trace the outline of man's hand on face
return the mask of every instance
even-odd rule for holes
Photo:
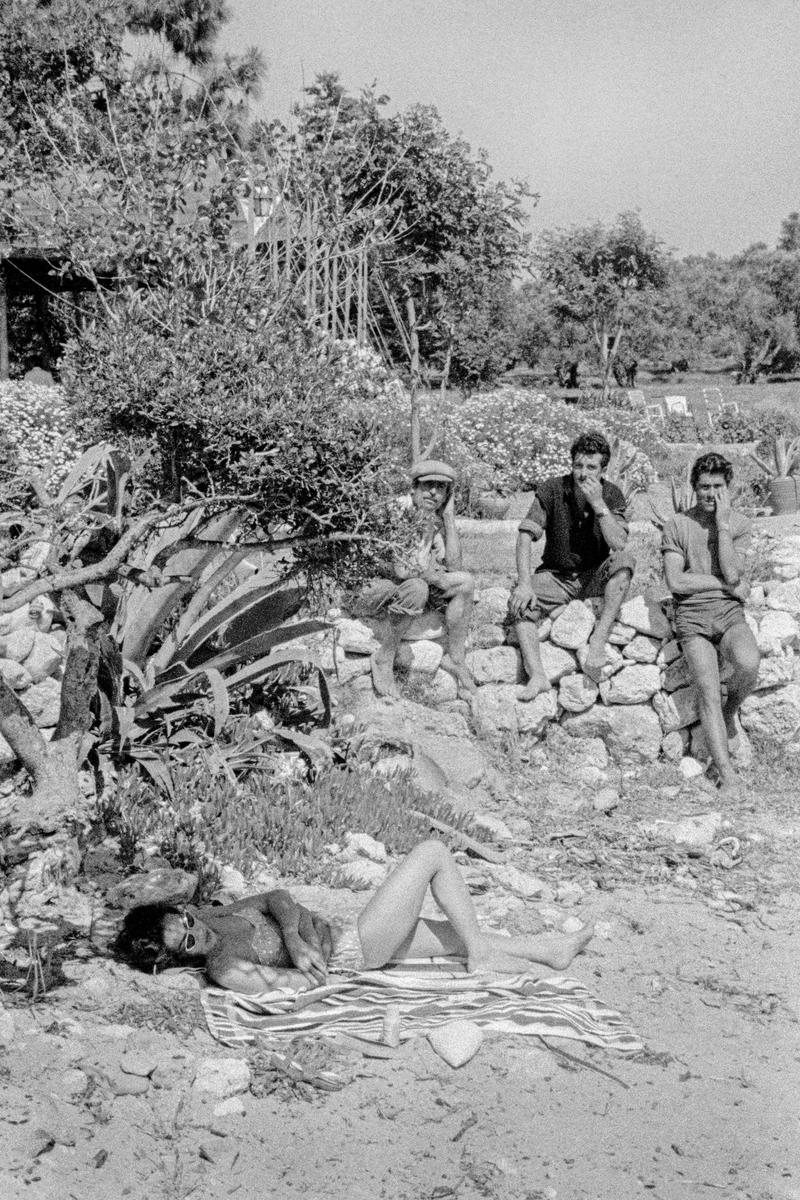
[[[731,509],[730,494],[727,486],[722,485],[715,495],[715,511],[716,525],[718,529],[730,530]]]
[[[595,510],[604,507],[604,503],[602,491],[602,481],[598,478],[587,478],[578,484],[590,506]]]
[[[447,498],[441,510],[441,516],[446,519],[455,516],[454,489],[450,488]]]

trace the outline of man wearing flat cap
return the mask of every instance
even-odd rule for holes
[[[465,663],[466,638],[473,604],[474,578],[462,569],[462,553],[455,522],[454,499],[455,472],[448,463],[426,458],[413,464],[411,470],[411,507],[408,514],[409,542],[408,547],[398,547],[386,570],[387,577],[373,580],[362,595],[358,608],[361,615],[384,618],[379,651],[374,654],[371,665],[374,688],[379,695],[396,695],[394,664],[397,651],[412,620],[427,608],[443,610],[448,638],[448,653],[442,657],[441,667],[456,678],[460,694],[474,692],[475,686]]]

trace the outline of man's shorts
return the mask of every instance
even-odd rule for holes
[[[710,598],[688,605],[684,604],[676,606],[674,621],[674,630],[676,638],[682,643],[694,637],[702,637],[716,646],[729,630],[741,624],[746,624],[743,605],[738,600],[732,598]]]
[[[450,597],[434,585],[428,585],[424,580],[417,578],[407,581],[402,593],[399,590],[402,585],[392,580],[377,577],[371,581],[351,604],[351,609],[356,616],[363,617],[381,618],[388,615],[399,616],[419,616],[426,610],[443,611],[449,603]]]
[[[594,570],[572,573],[564,573],[543,569],[537,570],[532,579],[535,596],[518,617],[508,616],[508,621],[537,621],[557,608],[566,606],[572,600],[582,600],[602,596],[610,579],[624,569],[633,574],[635,567],[635,559],[629,551],[621,550],[611,554]]]

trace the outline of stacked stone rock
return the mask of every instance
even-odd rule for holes
[[[510,590],[496,585],[478,592],[467,660],[478,687],[474,713],[483,729],[497,733],[541,737],[553,721],[575,738],[601,738],[616,762],[646,763],[663,756],[676,761],[690,754],[702,761],[708,757],[699,723],[696,698],[681,651],[659,601],[638,596],[625,602],[610,637],[609,661],[598,684],[582,672],[588,641],[595,624],[599,601],[573,601],[540,625],[541,661],[553,687],[532,702],[522,703],[516,698],[524,676],[519,648],[508,644],[504,622]],[[785,740],[800,727],[800,536],[773,541],[769,553],[770,582],[755,585],[745,613],[763,655],[757,692],[742,707],[742,726],[760,740]],[[455,681],[440,668],[444,642],[444,626],[439,614],[426,614],[412,624],[398,659],[411,678],[427,684],[429,702],[446,707],[457,698]],[[337,616],[336,665],[341,682],[369,687],[369,656],[378,644],[368,623]]]
[[[41,597],[9,614],[0,614],[0,673],[5,681],[18,695],[45,736],[51,735],[59,717],[64,652],[66,635],[63,629],[53,628],[54,606],[48,598]],[[13,762],[14,755],[7,743],[0,736],[0,763]],[[7,589],[19,583],[18,572],[8,571],[2,575],[3,587]]]

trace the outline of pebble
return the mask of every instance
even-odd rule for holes
[[[235,1095],[227,1098],[215,1106],[213,1112],[214,1117],[218,1119],[229,1117],[243,1117],[246,1112],[245,1105],[240,1095]]]
[[[579,903],[584,895],[584,887],[570,880],[559,885],[557,889],[555,898],[557,902],[563,905],[570,906]]]
[[[148,1078],[132,1074],[126,1074],[121,1069],[107,1069],[104,1073],[111,1089],[115,1096],[141,1095],[147,1092],[150,1086]]]
[[[603,788],[594,796],[592,804],[594,810],[599,812],[608,813],[614,810],[618,805],[620,801],[619,793],[614,788]]]
[[[199,1093],[204,1093],[222,1100],[248,1090],[250,1085],[250,1068],[245,1060],[237,1058],[215,1058],[202,1060],[198,1065],[192,1088]]]
[[[427,1034],[428,1041],[436,1053],[455,1069],[462,1066],[476,1054],[483,1041],[483,1032],[473,1021],[451,1021]]]

